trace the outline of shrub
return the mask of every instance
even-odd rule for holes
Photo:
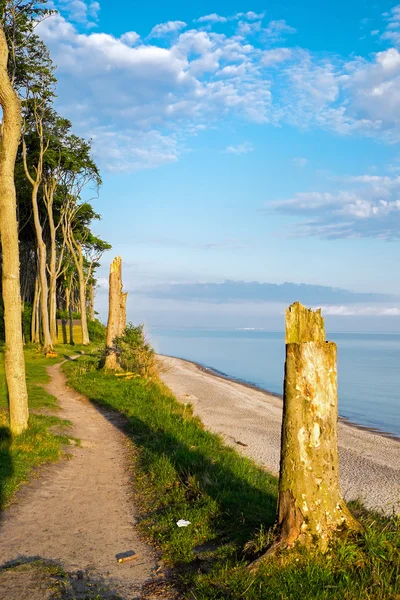
[[[125,370],[136,374],[146,378],[154,378],[157,374],[157,364],[155,352],[148,341],[145,336],[143,324],[136,326],[129,322],[122,335],[114,340],[120,366]]]

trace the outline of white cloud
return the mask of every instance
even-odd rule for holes
[[[162,23],[155,26],[150,32],[149,37],[162,37],[169,34],[178,32],[187,26],[186,22],[180,21],[170,21],[168,22]]]
[[[313,192],[297,193],[291,198],[272,202],[265,205],[271,209],[303,218],[298,224],[294,232],[295,235],[304,236],[312,235],[330,239],[364,237],[374,237],[387,240],[400,238],[400,177],[369,175],[349,177],[344,180],[351,188],[334,192]]]
[[[245,18],[249,20],[262,20],[264,17],[264,13],[260,13],[258,14],[252,11],[249,11],[243,15],[244,17]]]
[[[197,20],[198,23],[225,23],[227,22],[227,18],[219,15],[215,13],[211,13],[213,14],[206,15],[199,18]]]
[[[255,150],[255,149],[251,143],[247,141],[237,145],[231,145],[226,148],[225,151],[227,153],[238,155],[246,154]]]
[[[270,50],[264,51],[262,55],[261,61],[264,66],[277,65],[285,61],[289,60],[292,56],[292,49],[283,47],[281,48],[277,48]]]
[[[296,29],[288,25],[285,20],[274,20],[270,21],[268,25],[264,30],[265,35],[269,38],[270,41],[278,41],[286,35],[292,34],[296,33]]]
[[[108,127],[97,127],[92,133],[94,151],[102,156],[106,155],[107,163],[107,169],[112,172],[128,172],[157,167],[177,161],[180,153],[177,136],[173,135],[163,135],[156,131],[139,132],[134,130],[127,130],[118,132]]]
[[[125,44],[129,46],[133,46],[137,44],[139,42],[140,38],[139,34],[133,31],[130,31],[125,33],[120,37],[120,41],[124,44]]]
[[[66,15],[69,20],[75,23],[83,25],[90,28],[95,26],[99,16],[100,8],[101,8],[99,2],[87,0],[58,0],[57,7],[62,14]]]
[[[308,165],[308,159],[303,157],[296,157],[292,159],[292,164],[296,167],[302,168]]]
[[[253,11],[249,11],[245,13],[241,12],[235,14],[232,18],[233,20],[246,19],[251,21],[254,20],[261,20],[265,17],[264,13],[256,13]]]

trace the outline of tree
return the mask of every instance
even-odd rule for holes
[[[6,347],[5,354],[5,365],[9,402],[11,432],[16,435],[20,434],[27,429],[29,416],[28,409],[28,398],[25,377],[25,368],[21,319],[20,275],[19,268],[18,225],[16,215],[16,195],[14,179],[15,162],[21,133],[21,110],[20,103],[10,80],[8,70],[8,51],[7,40],[2,26],[0,24],[0,102],[3,112],[0,147],[0,231],[2,254],[2,289],[4,308]]]
[[[346,506],[340,490],[337,430],[338,411],[336,352],[336,344],[325,341],[324,322],[320,311],[309,310],[297,302],[286,310],[286,354],[283,415],[278,510],[278,540],[275,547],[291,547],[296,542],[326,551],[331,538],[339,528],[359,529],[359,525]]]
[[[55,119],[52,103],[55,83],[54,67],[47,49],[43,42],[36,36],[32,36],[27,43],[30,68],[25,82],[24,119],[24,132],[22,138],[22,154],[25,174],[32,187],[31,196],[38,253],[38,265],[40,284],[40,303],[44,350],[48,351],[53,349],[53,341],[50,331],[48,304],[49,292],[47,277],[47,248],[44,238],[39,206],[39,191],[43,181],[44,165],[45,157],[51,141],[51,127]]]
[[[110,266],[109,285],[109,306],[106,341],[106,355],[104,369],[114,371],[121,368],[118,363],[117,350],[114,341],[122,335],[126,327],[126,309],[127,293],[122,293],[122,259],[118,255],[112,262]]]

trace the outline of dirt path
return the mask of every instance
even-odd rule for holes
[[[257,389],[205,372],[192,362],[169,357],[161,357],[166,369],[162,379],[182,402],[193,404],[195,413],[211,431],[222,434],[226,442],[273,472],[278,473],[279,467],[281,422],[282,416],[282,400]],[[341,422],[339,426],[339,443],[341,478],[342,489],[347,499],[362,499],[366,506],[382,510],[388,514],[392,514],[393,509],[400,514],[400,442]]]
[[[59,400],[62,411],[60,416],[73,422],[72,436],[81,440],[82,447],[72,448],[72,458],[49,468],[33,485],[24,487],[13,505],[4,513],[0,528],[0,565],[16,560],[29,562],[34,557],[54,561],[70,572],[86,572],[95,581],[102,580],[120,597],[126,600],[140,597],[140,591],[145,581],[150,578],[156,562],[153,553],[139,538],[135,528],[135,510],[130,493],[130,478],[127,466],[127,439],[113,423],[110,415],[104,416],[84,398],[67,388],[60,364],[47,368],[52,380],[45,388]],[[140,557],[134,561],[118,564],[116,554],[130,550],[137,552]],[[31,598],[29,594],[19,599]]]

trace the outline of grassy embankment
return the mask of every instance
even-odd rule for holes
[[[7,393],[4,369],[4,353],[0,350],[0,510],[5,507],[21,484],[29,480],[35,468],[47,463],[56,462],[61,456],[63,452],[63,446],[69,442],[69,437],[64,433],[69,423],[47,413],[54,413],[57,409],[57,400],[42,388],[50,380],[45,368],[61,359],[47,359],[33,346],[27,348],[25,352],[26,362],[26,371],[30,412],[29,429],[12,441],[8,426],[8,410]]]
[[[200,421],[194,417],[190,405],[181,405],[162,384],[138,378],[127,380],[97,370],[98,358],[94,355],[79,358],[78,362],[64,364],[71,385],[100,406],[117,411],[126,417],[126,432],[134,442],[136,450],[133,457],[135,491],[142,509],[141,529],[160,549],[167,564],[173,568],[174,577],[182,592],[182,596],[196,600],[231,599],[261,600],[266,599],[333,600],[379,600],[400,599],[400,524],[398,518],[386,519],[353,506],[366,529],[359,535],[344,534],[324,556],[300,550],[280,555],[266,562],[255,576],[248,571],[247,564],[269,544],[268,531],[275,519],[277,480],[250,461],[224,445],[219,437],[204,430]],[[179,529],[175,523],[180,519],[190,520],[191,526]]]

